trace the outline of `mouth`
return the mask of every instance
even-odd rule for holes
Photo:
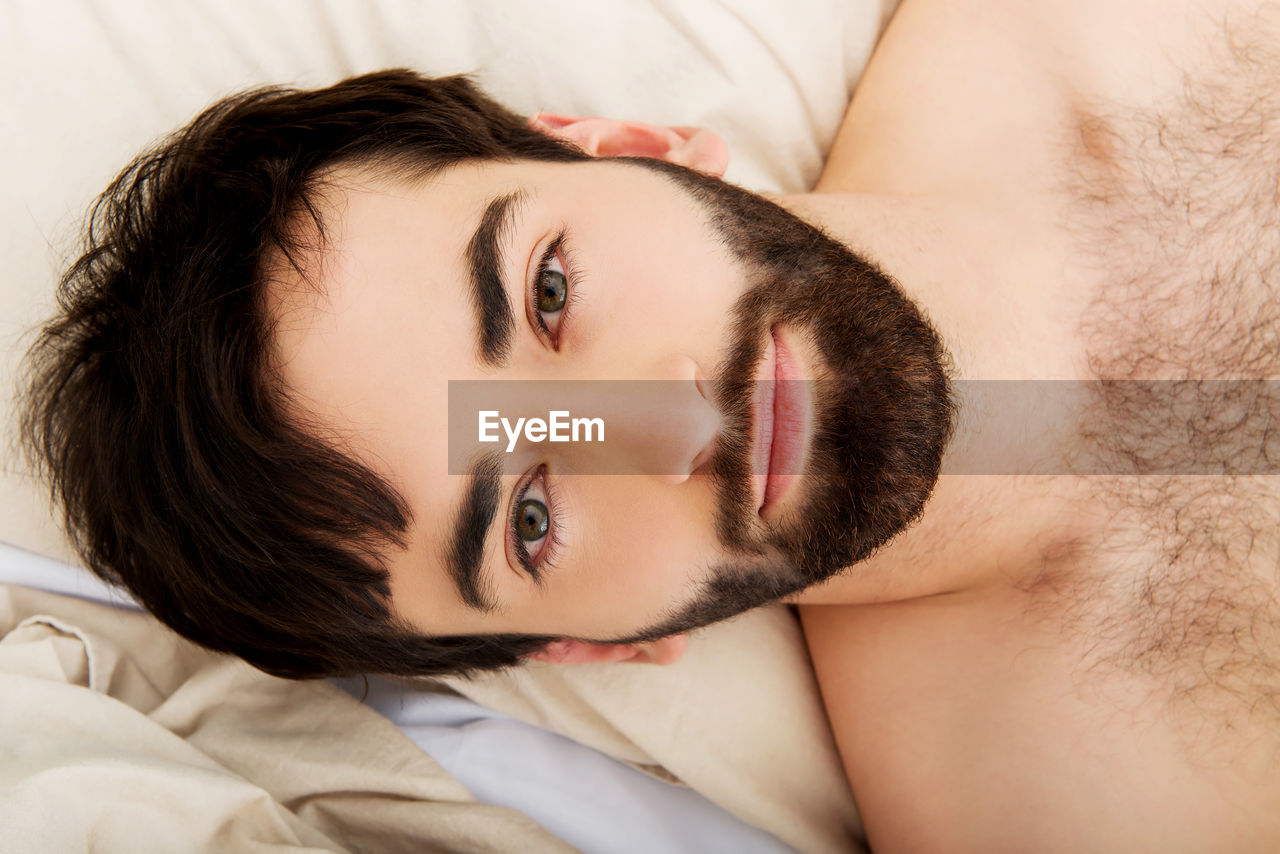
[[[809,390],[793,348],[778,328],[773,326],[764,354],[753,397],[753,417],[752,477],[759,515],[767,520],[776,515],[777,509],[797,485],[808,449],[812,409]]]

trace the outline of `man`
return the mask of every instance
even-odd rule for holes
[[[1253,3],[981,5],[915,0],[900,9],[865,76],[815,195],[766,202],[658,161],[597,162],[526,128],[463,84],[383,75],[315,94],[249,96],[213,109],[174,143],[121,177],[99,210],[100,245],[68,275],[77,297],[47,339],[30,422],[88,560],[182,633],[286,676],[369,670],[412,673],[506,665],[527,656],[563,661],[672,661],[687,629],[812,586],[797,601],[833,728],[874,850],[1273,850],[1276,845],[1276,481],[1266,465],[1278,362],[1273,128],[1276,12]],[[524,441],[509,458],[466,447],[464,477],[449,470],[448,381],[672,380],[673,395],[654,419],[609,417],[612,451],[639,458],[642,476],[585,478],[594,448]],[[534,124],[594,154],[646,154],[715,174],[724,154],[705,134],[551,116]],[[1063,381],[1067,396],[984,414],[978,380]],[[1032,435],[1031,461],[998,478],[976,463],[993,430]]]

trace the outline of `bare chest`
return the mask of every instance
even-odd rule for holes
[[[1266,10],[1207,22],[1184,63],[1135,97],[1075,96],[1047,122],[1051,140],[1029,159],[1024,179],[1060,238],[1040,288],[1072,295],[1069,331],[1053,344],[1068,341],[1088,394],[1070,424],[1075,499],[1089,505],[1098,523],[1063,549],[984,559],[964,592],[882,604],[803,607],[802,618],[832,724],[875,850],[1275,850],[1280,830],[1280,500],[1280,85],[1280,31]],[[958,500],[949,508],[967,516],[930,512],[883,577],[926,576],[933,560],[943,575],[981,549],[1025,504],[991,513],[989,503]],[[999,165],[989,162],[984,180],[1000,180]]]
[[[1078,667],[1086,646],[1067,642],[1026,610],[1023,598],[1011,592],[1004,596],[946,597],[883,605],[802,607],[802,620],[835,735],[874,851],[1271,851],[1280,835],[1273,806],[1280,795],[1273,769],[1277,741],[1259,730],[1238,731],[1223,740],[1220,730],[1170,717],[1153,681],[1092,674]]]
[[[1218,732],[1280,732],[1280,86],[1280,6],[1239,4],[1183,38],[1181,58],[1159,66],[1162,85],[1100,88],[1098,95],[1078,94],[1044,145],[1058,154],[1056,174],[1039,197],[1056,225],[1051,251],[1061,253],[1038,288],[1046,305],[1071,306],[1071,332],[1052,343],[1070,349],[1077,369],[1065,415],[1043,429],[1065,438],[1066,454],[1046,469],[1058,473],[1060,515],[1089,519],[1059,543],[1043,528],[1045,550],[1024,554],[1002,572],[1042,630],[1055,638],[1071,671],[1142,694],[1174,720]]]
[[[1182,714],[1221,729],[1280,723],[1280,420],[1280,87],[1270,84],[1280,73],[1275,9],[1232,18],[1187,61],[1182,85],[1135,106],[1100,103],[1080,118],[1081,136],[1064,172],[1064,225],[1074,260],[1067,280],[1092,294],[1077,327],[1089,390],[1073,426],[1084,492],[1103,511],[1088,541],[1070,566],[1045,568],[1021,586],[1068,634],[1090,639],[1081,663],[1089,669],[1147,681]]]

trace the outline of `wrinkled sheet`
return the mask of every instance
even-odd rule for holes
[[[293,682],[272,678],[235,659],[196,649],[143,613],[6,584],[0,594],[0,850],[18,852],[270,851],[487,852],[565,852],[575,850],[517,811],[481,804],[383,717],[326,682]]]
[[[691,788],[674,782],[653,768],[641,769],[566,737],[484,707],[437,685],[407,684],[377,677],[331,680],[336,685],[388,719],[481,802],[519,810],[564,841],[585,852],[663,852],[667,854],[784,854],[792,850],[778,839],[727,812]],[[121,592],[106,585],[83,570],[0,543],[0,584],[32,587],[111,605],[137,613],[139,608]],[[58,616],[56,609],[29,620],[58,628],[69,638],[84,633]],[[38,638],[61,650],[64,636],[51,634]],[[30,781],[15,776],[17,792],[30,787]],[[16,642],[28,626],[21,623],[14,630]],[[16,728],[12,735],[24,739],[24,731]],[[90,679],[81,689],[94,690]],[[0,655],[0,673],[4,672],[4,658]]]
[[[419,680],[342,680],[295,683],[261,674],[237,660],[203,651],[182,640],[83,570],[0,543],[0,601],[9,603],[0,620],[0,692],[14,721],[40,720],[39,732],[22,723],[0,729],[0,757],[25,756],[28,762],[7,764],[0,780],[0,827],[25,830],[59,814],[57,845],[74,836],[111,838],[113,797],[128,802],[121,834],[174,819],[174,833],[203,847],[202,825],[183,821],[185,801],[172,810],[165,805],[166,780],[181,794],[192,751],[177,746],[173,736],[188,740],[205,769],[225,772],[218,789],[255,793],[253,814],[228,818],[282,844],[305,846],[305,834],[279,837],[293,807],[281,801],[280,821],[259,827],[285,776],[302,775],[313,812],[332,799],[348,804],[357,780],[370,787],[359,815],[365,823],[382,808],[378,796],[401,790],[382,767],[344,769],[344,757],[417,749],[386,733],[388,723],[439,762],[406,767],[406,772],[453,785],[418,790],[416,797],[442,807],[441,796],[517,808],[581,850],[595,852],[683,851],[734,854],[847,850],[857,821],[822,726],[779,728],[779,722],[802,723],[807,670],[777,653],[773,611],[760,611],[725,625],[742,630],[700,637],[690,652],[698,657],[699,688],[672,696],[640,681],[584,679],[578,668],[532,667],[457,685],[492,706],[506,706],[510,715],[484,708],[438,683]],[[734,692],[734,679],[707,675],[739,651],[754,655],[758,685],[791,690],[790,703],[759,706],[777,717],[754,714]],[[398,839],[441,842],[438,810],[425,829],[391,815],[376,823]],[[203,685],[211,674],[233,674],[240,691],[262,695],[249,712]],[[96,780],[78,800],[95,806],[86,814],[64,811],[52,783],[75,787]],[[673,686],[686,680],[659,667],[594,668],[598,675],[635,676],[644,672]],[[168,763],[149,785],[132,780],[135,762],[154,770],[157,751]],[[79,769],[100,759],[108,746],[112,771],[79,776]],[[147,790],[151,811],[132,811],[138,789]],[[352,831],[342,818],[331,831],[340,846]],[[538,832],[530,822],[511,829],[517,840]],[[98,709],[104,696],[113,700],[109,719]],[[343,739],[343,750],[328,750],[335,732]],[[340,721],[316,732],[311,720]],[[87,736],[96,746],[89,754],[79,752]],[[282,730],[290,734],[284,751],[276,740]],[[56,702],[56,715],[34,704]],[[345,693],[364,700],[354,711]],[[739,703],[739,711],[728,714],[722,703]],[[198,788],[208,773],[185,780]],[[693,790],[671,768],[696,781]],[[58,593],[26,589],[36,583]],[[202,719],[197,733],[185,722]],[[727,745],[735,737],[752,746]]]
[[[264,82],[322,85],[349,74],[404,64],[432,74],[467,72],[511,107],[712,127],[729,141],[731,180],[764,191],[803,191],[815,180],[889,4],[876,0],[559,0],[516,5],[505,0],[129,0],[9,0],[0,6],[0,73],[8,93],[0,102],[0,252],[7,270],[0,296],[0,404],[5,433],[0,496],[0,541],[74,561],[37,484],[12,452],[12,390],[30,329],[53,311],[53,283],[76,251],[78,222],[93,197],[140,148],[168,133],[217,96]],[[557,851],[567,847],[516,811],[480,804],[386,718],[327,683],[291,684],[194,648],[142,614],[11,586],[0,591],[0,850],[81,850],[90,836],[105,850],[336,850]],[[462,695],[513,718],[547,728],[663,780],[678,780],[802,852],[849,851],[860,824],[828,730],[797,622],[784,607],[762,610],[696,634],[684,661],[667,668],[635,666],[531,667],[450,686]]]

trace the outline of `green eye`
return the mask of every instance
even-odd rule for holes
[[[547,535],[549,527],[549,514],[546,505],[542,502],[535,499],[525,499],[518,504],[515,523],[516,532],[520,539],[529,542],[533,542],[541,539]]]
[[[565,276],[562,272],[552,269],[544,269],[540,275],[537,302],[539,312],[555,313],[564,308],[567,292],[567,281]]]

